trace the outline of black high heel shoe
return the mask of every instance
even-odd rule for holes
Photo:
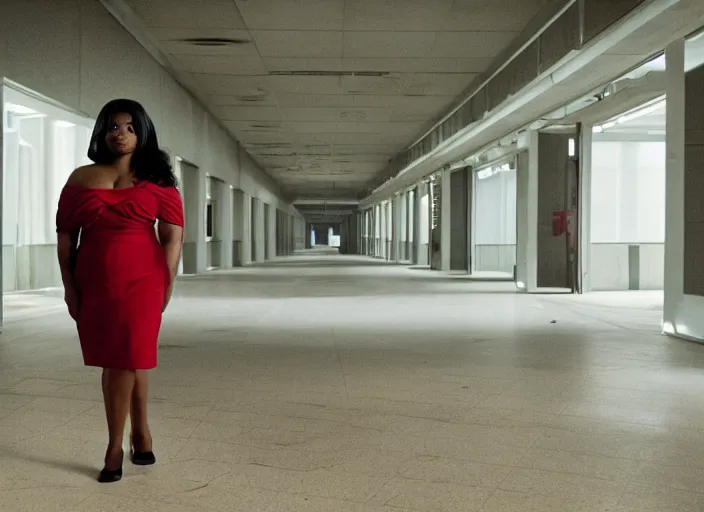
[[[143,452],[132,450],[131,453],[131,461],[134,465],[143,466],[155,465],[156,461],[155,454],[151,451],[147,452]]]
[[[157,462],[153,451],[144,452],[136,450],[134,447],[133,437],[131,435],[130,440],[131,448],[130,459],[133,464],[139,466],[148,466],[153,465]]]
[[[119,468],[112,470],[105,467],[102,469],[98,477],[98,483],[113,483],[117,482],[121,480],[123,475],[122,462]],[[123,452],[122,458],[124,458],[124,454]]]

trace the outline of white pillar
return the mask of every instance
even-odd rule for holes
[[[666,124],[667,128],[666,143],[666,210],[665,231],[664,287],[663,331],[668,334],[688,334],[688,326],[682,321],[682,304],[684,300],[684,275],[683,271],[685,251],[685,136],[686,80],[684,64],[685,52],[685,40],[678,40],[666,48]]]
[[[251,196],[240,190],[234,190],[234,233],[235,239],[238,243],[238,249],[237,260],[240,265],[248,265],[252,263],[251,254]]]
[[[207,270],[207,253],[205,233],[206,185],[206,175],[198,168],[182,160],[180,164],[182,175],[185,216],[186,224],[185,228],[184,255],[184,273],[191,274],[203,273]]]
[[[266,258],[266,236],[265,213],[265,206],[264,202],[257,198],[252,198],[253,203],[252,236],[255,248],[254,259],[255,262],[263,262]]]
[[[538,227],[538,137],[536,132],[526,132],[519,142],[520,146],[524,151],[518,155],[517,166],[517,202],[516,206],[517,222],[517,275],[516,279],[518,288],[529,292],[537,290],[537,249]]]
[[[220,268],[231,268],[233,263],[233,218],[234,214],[233,203],[233,195],[231,186],[218,181],[216,195],[217,193],[217,209],[216,213],[217,217],[215,224],[220,243]]]

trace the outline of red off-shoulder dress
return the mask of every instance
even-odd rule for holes
[[[157,340],[161,324],[163,305],[170,281],[164,250],[159,244],[155,230],[156,220],[183,227],[184,221],[182,201],[178,190],[173,187],[161,187],[150,182],[143,181],[130,188],[114,189],[100,189],[68,185],[62,191],[57,216],[57,231],[66,233],[81,230],[75,270],[75,277],[80,298],[80,309],[77,325],[85,365],[115,369],[151,369],[157,365]]]

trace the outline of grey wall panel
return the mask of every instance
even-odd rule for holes
[[[451,241],[450,270],[455,271],[469,270],[469,253],[468,249],[469,231],[468,221],[469,201],[469,183],[470,171],[466,169],[454,172],[450,177],[451,183]]]
[[[569,137],[562,135],[540,134],[538,145],[538,256],[537,283],[539,287],[563,288],[569,286],[567,248],[565,235],[558,237],[553,236],[553,212],[567,209],[566,195],[567,183],[567,172],[569,163],[568,146]]]

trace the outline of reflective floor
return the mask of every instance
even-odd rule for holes
[[[159,464],[149,469],[126,465],[124,481],[110,485],[95,484],[106,440],[98,373],[82,366],[74,329],[64,312],[56,310],[59,298],[42,296],[31,313],[31,297],[17,299],[0,341],[0,511],[256,512],[549,511],[570,512],[702,511],[704,505],[704,346],[659,336],[659,294],[596,294],[584,297],[516,295],[510,283],[480,282],[363,259],[298,257],[276,264],[183,280],[165,322],[159,368],[153,372],[151,421]]]

